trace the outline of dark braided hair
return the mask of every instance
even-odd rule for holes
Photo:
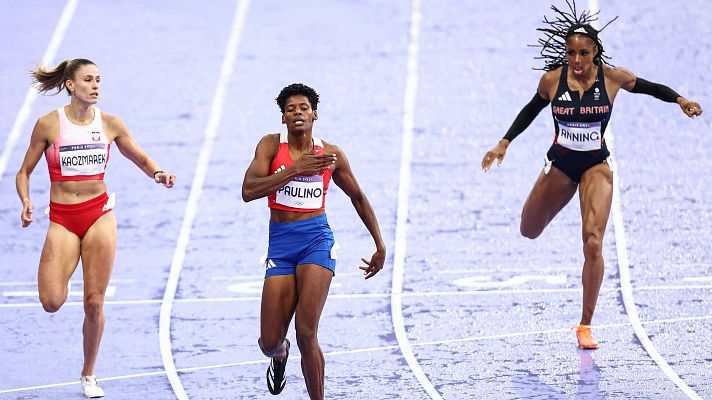
[[[541,70],[550,71],[567,64],[566,49],[566,40],[576,34],[581,34],[591,39],[597,47],[598,51],[594,57],[594,62],[598,64],[604,62],[609,65],[610,57],[604,55],[604,49],[598,34],[610,24],[618,18],[617,16],[599,30],[592,27],[591,23],[597,21],[600,11],[593,13],[585,10],[578,14],[576,7],[575,0],[566,0],[569,11],[563,11],[552,5],[551,8],[556,14],[555,18],[551,20],[545,16],[543,23],[549,26],[537,30],[545,33],[545,37],[538,39],[538,44],[530,46],[541,48],[540,56],[534,58],[545,60],[545,65]]]
[[[283,115],[285,111],[285,104],[289,97],[296,95],[304,95],[309,101],[311,105],[312,109],[316,111],[319,100],[319,96],[317,92],[312,88],[306,85],[299,83],[294,83],[284,88],[283,88],[276,99],[278,105]]]

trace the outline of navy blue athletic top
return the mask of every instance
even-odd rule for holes
[[[556,94],[551,104],[555,128],[555,136],[554,143],[562,147],[576,151],[594,151],[606,146],[603,137],[612,112],[612,105],[606,91],[602,63],[598,64],[597,78],[592,87],[584,92],[583,97],[579,98],[579,91],[572,91],[569,87],[567,81],[568,65],[562,66],[561,76]]]

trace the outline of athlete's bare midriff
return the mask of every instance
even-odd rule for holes
[[[325,213],[324,209],[312,212],[297,212],[275,209],[270,209],[270,220],[273,222],[283,223],[288,222],[292,222],[304,220],[316,217]]]
[[[100,195],[106,191],[106,183],[102,180],[84,180],[82,181],[61,181],[51,182],[50,195],[50,200],[55,203],[66,204],[75,204],[84,202]]]

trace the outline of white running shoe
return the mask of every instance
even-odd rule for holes
[[[84,396],[88,398],[101,398],[105,396],[104,391],[98,386],[95,375],[91,375],[89,376],[81,376],[80,381],[84,392]]]

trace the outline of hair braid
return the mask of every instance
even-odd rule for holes
[[[574,34],[582,34],[592,39],[599,49],[593,61],[597,63],[603,62],[609,64],[610,57],[604,54],[604,49],[598,34],[612,22],[616,20],[617,16],[599,30],[597,30],[591,26],[592,22],[598,21],[600,11],[593,13],[584,9],[579,15],[576,8],[575,0],[565,0],[569,10],[561,10],[552,4],[551,8],[556,15],[551,19],[545,16],[543,22],[548,26],[536,30],[544,33],[544,37],[538,38],[538,44],[529,46],[541,48],[540,55],[534,59],[543,59],[545,63],[544,67],[535,69],[550,71],[568,63],[566,56],[566,40]]]

